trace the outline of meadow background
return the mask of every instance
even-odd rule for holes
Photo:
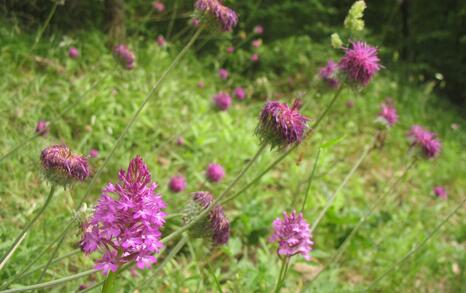
[[[240,14],[239,26],[230,34],[205,32],[167,79],[130,130],[94,185],[86,201],[89,206],[94,205],[105,183],[116,181],[117,172],[138,154],[146,161],[171,214],[179,213],[194,191],[209,190],[217,196],[238,173],[259,147],[254,131],[265,100],[279,99],[290,104],[298,97],[305,102],[303,113],[312,119],[318,117],[334,94],[319,81],[318,72],[329,58],[339,60],[343,52],[330,46],[330,35],[336,31],[345,40],[364,40],[378,47],[384,67],[369,86],[362,91],[346,89],[311,140],[307,141],[250,189],[225,207],[232,233],[227,245],[215,248],[198,239],[189,241],[176,258],[155,275],[153,270],[122,273],[118,283],[120,292],[270,292],[280,268],[275,245],[266,241],[272,232],[271,224],[282,212],[300,208],[317,151],[320,147],[319,164],[304,212],[305,219],[312,222],[372,139],[377,128],[375,121],[381,103],[389,96],[398,110],[401,121],[389,131],[384,147],[371,151],[339,194],[313,235],[315,244],[311,262],[298,256],[294,258],[283,292],[360,292],[412,249],[464,199],[466,184],[465,78],[466,40],[464,25],[466,3],[459,1],[367,1],[365,30],[354,35],[344,29],[343,21],[353,1],[225,1]],[[17,234],[42,204],[50,187],[41,174],[39,158],[41,150],[48,145],[62,142],[84,155],[97,148],[100,156],[89,160],[93,170],[98,169],[146,94],[195,31],[189,24],[194,1],[178,0],[164,1],[165,12],[155,11],[149,1],[66,1],[56,4],[49,1],[10,1],[0,2],[0,155],[4,154],[34,135],[37,120],[53,121],[49,135],[32,140],[18,151],[0,162],[0,256],[9,247]],[[466,262],[464,204],[457,214],[418,252],[377,284],[373,292],[464,292]],[[6,267],[0,270],[0,286],[17,274],[63,230],[85,191],[85,184],[77,184],[65,190],[59,189],[50,207],[27,236]],[[377,208],[350,243],[338,265],[323,272],[316,281],[309,282],[329,260],[361,218],[411,160],[406,134],[412,124],[420,124],[437,133],[442,143],[442,152],[436,160],[420,160],[395,189],[386,203]],[[92,268],[94,258],[75,253],[51,265],[43,281],[52,280]],[[127,43],[136,55],[136,67],[130,71],[122,69],[112,55],[110,46],[117,41]],[[243,86],[248,94],[245,100],[234,99],[231,108],[224,112],[216,110],[211,99],[219,91],[232,92],[236,86]],[[73,292],[102,280],[100,273],[47,290],[53,292]],[[204,175],[206,166],[212,162],[223,164],[226,178],[218,185],[207,182]],[[248,182],[280,155],[277,151],[267,151],[241,182]],[[82,233],[77,223],[59,250],[58,258],[76,249]],[[189,185],[185,192],[175,194],[167,189],[170,177],[179,174],[186,176]],[[11,287],[36,283],[41,271],[35,271],[14,282]],[[440,185],[448,190],[448,200],[434,196],[433,188]],[[169,220],[164,230],[171,231],[183,224],[180,218]],[[108,8],[120,6],[121,22],[116,23]],[[78,47],[80,58],[73,59],[68,56],[69,47]],[[228,68],[230,75],[226,81],[218,77],[219,68]],[[45,264],[53,252],[50,248],[34,267]],[[252,33],[255,25],[262,25],[266,32],[259,36]],[[263,39],[262,47],[252,48],[251,40]],[[155,40],[161,34],[168,42],[160,47]],[[256,52],[260,57],[259,63],[251,63],[250,56]],[[234,54],[226,53],[229,46],[235,46]],[[185,145],[175,143],[181,135]]]

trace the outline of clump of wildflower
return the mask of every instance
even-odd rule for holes
[[[383,125],[387,127],[391,127],[397,123],[398,119],[398,115],[396,110],[394,106],[384,103],[382,104],[381,105],[381,109],[378,115],[377,121],[382,123]]]
[[[71,47],[68,52],[68,54],[70,58],[75,59],[79,57],[79,52],[77,48],[73,47]]]
[[[408,134],[408,139],[411,144],[411,147],[419,147],[424,155],[428,158],[434,158],[438,156],[441,150],[441,143],[437,138],[436,134],[425,129],[418,125],[414,125],[411,129]]]
[[[362,31],[364,28],[364,20],[362,19],[364,15],[364,11],[367,7],[364,1],[360,0],[362,1],[356,1],[351,7],[344,21],[344,27],[352,31]]]
[[[311,235],[309,225],[303,217],[302,213],[298,214],[294,211],[288,215],[286,212],[283,212],[283,219],[277,218],[273,223],[274,232],[268,241],[273,242],[278,242],[279,246],[278,251],[278,255],[292,256],[298,254],[303,255],[306,260],[310,260],[310,254],[313,244]]]
[[[96,149],[91,149],[89,153],[89,157],[92,158],[97,158],[99,155],[99,151]]]
[[[266,103],[261,113],[259,122],[255,132],[259,137],[262,144],[270,144],[272,148],[276,147],[283,148],[293,144],[299,144],[302,140],[307,126],[308,118],[300,114],[299,110],[302,104],[301,104],[300,100],[295,100],[291,108],[284,103],[281,103],[277,101],[270,101]]]
[[[166,41],[164,37],[162,36],[164,35],[159,35],[156,40],[156,41],[160,48],[161,47],[165,47],[166,43]]]
[[[255,48],[259,48],[262,44],[262,39],[257,39],[252,41],[252,46]]]
[[[103,253],[102,257],[96,262],[95,268],[106,274],[110,271],[114,272],[122,265],[134,261],[139,269],[150,268],[157,260],[152,254],[158,253],[163,246],[161,240],[161,230],[164,225],[166,214],[162,211],[166,206],[161,196],[154,192],[158,185],[151,181],[151,175],[146,165],[138,155],[130,162],[127,171],[120,170],[119,177],[120,182],[116,184],[109,183],[103,190],[101,197],[90,220],[83,224],[84,233],[80,243],[81,250],[88,254],[100,249]],[[114,194],[116,198],[109,195]]]
[[[209,181],[212,182],[216,183],[221,181],[224,178],[225,174],[224,168],[219,164],[213,163],[212,163],[208,165],[206,172],[206,176]]]
[[[448,195],[446,189],[442,186],[438,186],[433,189],[434,194],[439,198],[443,199],[447,199],[448,197]]]
[[[225,244],[228,242],[230,234],[230,224],[224,213],[223,207],[220,205],[216,205],[208,214],[204,219],[193,225],[190,229],[190,236],[198,238],[210,238],[215,245],[220,245]],[[199,214],[213,203],[213,197],[209,192],[201,191],[192,194],[192,199],[188,204],[185,210],[184,220],[186,224],[192,221]]]
[[[39,120],[37,123],[35,131],[37,135],[42,136],[46,136],[49,132],[48,122],[44,120]]]
[[[186,180],[184,176],[174,176],[170,179],[169,186],[169,187],[171,191],[177,193],[182,191],[186,189],[186,184],[187,186]]]
[[[222,111],[226,111],[231,105],[232,101],[231,96],[224,92],[220,92],[213,97],[213,101],[215,105],[218,109]]]
[[[219,69],[218,73],[220,78],[223,80],[224,80],[228,79],[229,75],[229,73],[227,69],[223,68],[222,68],[220,69]]]
[[[343,46],[343,42],[342,41],[337,33],[333,33],[331,36],[331,44],[333,48],[337,49],[342,47]]]
[[[238,21],[238,17],[236,13],[231,9],[223,5],[222,1],[218,0],[197,0],[195,4],[195,8],[205,16],[210,19],[214,20],[218,27],[219,26],[222,31],[226,32],[230,32],[237,25]]]
[[[159,12],[164,12],[165,10],[165,4],[163,2],[159,1],[156,1],[152,3],[153,8]]]
[[[333,60],[329,60],[326,66],[321,68],[320,67],[319,74],[321,78],[329,87],[333,88],[337,88],[339,84],[339,82],[336,77],[338,66]]]
[[[90,172],[87,159],[83,156],[71,152],[71,151],[66,145],[62,144],[63,145],[55,145],[45,148],[41,153],[40,160],[45,173],[46,178],[53,183],[66,186],[75,181],[84,181],[90,176]]]
[[[377,49],[363,42],[355,42],[351,44],[351,48],[345,49],[346,51],[345,55],[339,63],[339,67],[341,71],[345,73],[348,81],[358,85],[367,86],[375,74],[380,70],[381,66],[379,63],[379,59],[377,55]]]
[[[125,69],[132,70],[135,66],[135,58],[136,60],[134,53],[129,49],[127,45],[121,44],[117,45],[113,48],[113,50],[114,54],[119,61]]]
[[[228,54],[230,54],[234,53],[235,49],[235,48],[231,46],[229,47],[228,47],[226,51],[227,51]]]
[[[264,27],[261,25],[257,25],[253,28],[255,29],[253,30],[255,34],[262,35],[264,32]]]
[[[253,63],[257,63],[259,60],[259,55],[256,53],[255,53],[251,55],[250,59]]]
[[[244,100],[246,96],[246,94],[245,90],[241,87],[236,87],[234,90],[234,94],[237,99],[240,100]]]

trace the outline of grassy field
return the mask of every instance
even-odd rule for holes
[[[343,188],[315,231],[313,237],[315,245],[311,262],[298,256],[293,259],[284,292],[349,292],[363,290],[393,264],[404,256],[444,219],[464,198],[466,177],[465,120],[451,104],[432,93],[433,84],[420,84],[417,77],[385,67],[369,87],[360,92],[345,89],[319,130],[295,152],[234,201],[224,206],[231,225],[231,239],[224,247],[214,247],[198,239],[189,240],[177,257],[156,274],[155,270],[123,272],[118,282],[121,292],[270,292],[280,268],[275,245],[266,241],[272,232],[272,221],[285,210],[300,209],[317,151],[321,147],[317,171],[304,212],[305,218],[312,223],[373,138],[377,129],[375,122],[380,103],[389,96],[394,100],[401,122],[389,131],[384,147],[370,152]],[[209,190],[218,195],[234,178],[259,147],[254,131],[265,100],[278,98],[289,103],[301,96],[305,104],[303,112],[314,121],[322,112],[334,94],[317,82],[316,73],[329,57],[338,58],[342,52],[328,50],[328,44],[316,44],[304,37],[286,39],[260,47],[261,62],[255,65],[248,63],[249,47],[229,58],[224,49],[228,41],[222,40],[219,52],[211,53],[191,51],[174,70],[141,114],[95,182],[86,201],[89,207],[95,205],[104,184],[117,181],[117,174],[137,153],[146,161],[171,214],[180,213],[193,191]],[[42,149],[50,144],[65,143],[76,151],[87,155],[92,148],[100,151],[99,157],[90,160],[93,171],[99,169],[126,125],[152,86],[186,41],[178,39],[162,49],[152,40],[134,39],[129,42],[137,57],[137,67],[131,71],[121,69],[105,46],[103,34],[96,32],[73,36],[54,35],[43,38],[33,52],[28,55],[35,36],[2,27],[0,99],[0,154],[4,154],[33,135],[36,122],[42,118],[53,123],[49,136],[36,138],[0,163],[0,255],[4,253],[20,230],[42,204],[50,187],[41,174],[39,155]],[[466,227],[463,207],[424,247],[376,285],[374,292],[461,292],[464,288],[466,255],[464,248]],[[65,228],[87,187],[85,183],[74,185],[67,190],[59,189],[49,208],[25,239],[13,257],[0,274],[2,284],[19,272]],[[389,200],[375,210],[352,240],[337,264],[324,272],[316,281],[310,282],[317,272],[330,261],[337,249],[362,217],[412,160],[405,134],[413,124],[420,124],[437,133],[442,142],[442,153],[436,160],[419,160],[390,194]],[[93,258],[79,253],[52,264],[43,281],[56,279],[93,268]],[[212,96],[219,91],[232,91],[235,86],[245,86],[248,94],[244,101],[234,100],[229,111],[219,112],[213,107]],[[234,190],[251,180],[280,155],[279,151],[266,151]],[[204,175],[206,166],[212,162],[222,163],[226,171],[225,180],[218,184],[207,183]],[[91,285],[103,279],[102,275],[94,274],[53,289],[57,292],[74,292],[82,284]],[[62,256],[76,249],[82,233],[76,223],[57,255]],[[186,176],[189,185],[185,192],[177,194],[168,191],[168,180],[177,173]],[[36,284],[41,271],[36,271],[14,282],[13,286]],[[435,197],[432,190],[438,185],[446,186],[449,195],[447,201]],[[168,220],[164,233],[168,233],[183,224],[180,217]],[[223,64],[231,72],[228,81],[220,80],[217,71]],[[77,59],[70,59],[67,54],[69,46],[76,46],[82,55]],[[45,264],[53,251],[49,249],[35,266]],[[179,136],[184,137],[185,145],[176,145]],[[205,81],[205,89],[197,86],[200,80]],[[175,245],[174,241],[166,245],[169,250]],[[202,40],[193,47],[199,51]],[[19,68],[24,56],[29,56]]]

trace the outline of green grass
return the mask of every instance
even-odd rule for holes
[[[233,227],[229,245],[216,248],[199,240],[190,240],[177,257],[155,276],[152,271],[137,272],[137,278],[126,272],[117,280],[122,292],[138,289],[142,292],[216,291],[219,287],[226,292],[271,292],[280,267],[275,245],[268,243],[272,222],[282,211],[300,208],[318,144],[331,143],[322,151],[316,177],[312,185],[304,214],[311,223],[376,132],[374,121],[381,101],[387,96],[394,97],[400,116],[400,123],[390,131],[384,148],[370,153],[338,197],[314,233],[313,261],[307,262],[299,256],[293,258],[285,286],[289,292],[348,292],[362,289],[411,249],[464,198],[465,190],[465,122],[455,107],[431,93],[431,86],[399,78],[399,72],[385,68],[368,88],[359,93],[346,89],[318,132],[296,152],[225,209]],[[147,163],[171,214],[179,212],[188,200],[190,192],[207,189],[218,195],[234,177],[258,148],[258,139],[253,135],[259,113],[266,98],[281,96],[287,103],[304,93],[305,114],[314,119],[322,112],[333,94],[315,85],[314,74],[327,58],[338,54],[304,37],[292,38],[261,47],[261,64],[252,68],[247,61],[250,51],[241,51],[225,64],[232,76],[228,82],[221,81],[216,74],[225,54],[189,54],[170,76],[142,113],[92,189],[86,204],[94,206],[104,184],[117,181],[117,170],[126,167],[130,159],[139,153]],[[56,123],[48,137],[37,139],[0,164],[0,255],[4,253],[20,230],[42,204],[49,189],[40,172],[39,153],[48,144],[66,142],[73,150],[86,154],[93,148],[100,150],[100,157],[90,161],[96,171],[148,91],[179,50],[182,42],[161,50],[150,40],[130,40],[137,57],[137,69],[126,72],[118,67],[104,44],[104,36],[94,31],[64,39],[61,35],[46,36],[31,55],[47,58],[42,65],[29,58],[21,68],[15,68],[33,42],[33,36],[0,28],[0,36],[5,42],[1,49],[0,153],[4,154],[32,134],[37,120],[45,119]],[[465,235],[464,211],[461,210],[420,252],[378,284],[377,289],[382,292],[459,292],[464,289]],[[327,271],[314,283],[307,282],[314,272],[327,262],[364,213],[410,160],[405,133],[414,122],[438,133],[443,145],[441,156],[437,160],[419,162],[410,173],[406,182],[397,188],[403,202],[391,201],[384,205],[365,223],[344,254],[337,268]],[[62,231],[84,193],[87,184],[77,184],[66,190],[59,189],[49,208],[0,274],[2,282],[12,277]],[[94,255],[90,257],[79,254],[50,267],[44,280],[52,280],[92,268]],[[213,110],[211,98],[217,91],[234,88],[237,84],[248,88],[248,98],[244,101],[234,100],[232,108],[225,113]],[[228,173],[221,184],[209,184],[204,179],[204,170],[209,162],[220,162]],[[251,179],[280,155],[276,150],[264,154],[238,187]],[[188,181],[188,191],[174,195],[167,188],[169,178],[175,174],[184,174]],[[77,247],[81,232],[76,224],[59,253],[63,255]],[[81,284],[92,284],[103,278],[100,274],[53,289],[57,292],[72,292]],[[435,199],[431,189],[437,185],[445,185],[449,193],[448,201]],[[66,57],[69,43],[80,48],[81,58],[73,61]],[[39,276],[38,272],[20,280],[17,284],[34,284]],[[179,218],[166,224],[166,235],[182,224]],[[77,99],[79,103],[61,118],[55,116]],[[177,146],[175,142],[180,135],[186,139],[186,146]],[[199,89],[196,85],[199,80],[205,80],[206,89]],[[346,105],[347,100],[354,100],[354,108],[348,109]],[[451,129],[451,123],[461,124],[458,130]],[[287,83],[290,75],[295,82]],[[45,256],[38,264],[47,262]]]

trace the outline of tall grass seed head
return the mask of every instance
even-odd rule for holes
[[[343,47],[343,43],[338,34],[337,33],[333,33],[331,36],[331,44],[333,48],[338,49]]]
[[[364,11],[367,7],[365,2],[363,1],[356,1],[351,7],[344,21],[344,26],[351,31],[355,32],[363,30],[365,25],[364,22],[363,18],[364,14]]]

